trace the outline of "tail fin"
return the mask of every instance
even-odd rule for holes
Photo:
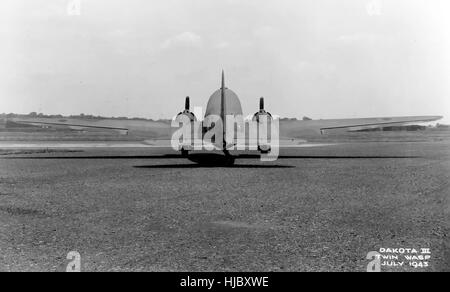
[[[221,89],[225,89],[225,79],[224,70],[222,70],[222,78]]]
[[[221,93],[221,116],[223,127],[223,149],[226,150],[226,144],[227,146],[226,137],[226,121],[225,116],[226,110],[225,108],[226,104],[225,97],[226,99],[225,90],[225,79],[224,70],[222,70],[222,74]]]

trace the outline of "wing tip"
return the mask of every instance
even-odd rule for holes
[[[424,116],[422,120],[426,122],[429,122],[436,121],[440,120],[444,118],[444,116]],[[420,122],[420,120],[417,121]]]

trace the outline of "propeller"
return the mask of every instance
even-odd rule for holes
[[[190,99],[188,95],[185,100],[185,110],[188,111],[190,110]]]
[[[190,97],[188,96],[186,96],[185,101],[185,109],[177,115],[181,115],[183,114],[188,116],[191,120],[192,121],[196,120],[195,114],[190,111]]]

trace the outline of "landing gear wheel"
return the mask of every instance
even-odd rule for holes
[[[224,150],[225,158],[224,162],[225,166],[233,166],[235,161],[235,157],[234,157],[230,154],[228,150]]]
[[[225,162],[225,166],[233,166],[235,162],[235,158],[231,156],[230,156],[226,158]]]

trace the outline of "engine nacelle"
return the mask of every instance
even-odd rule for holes
[[[177,118],[182,115],[187,116],[191,122],[197,121],[197,119],[194,113],[190,111],[190,99],[188,95],[185,100],[185,109],[177,115]],[[183,156],[187,156],[189,151],[194,149],[192,148],[194,148],[192,143],[187,143],[189,144],[184,144],[180,146],[179,150],[181,151]],[[193,133],[190,134],[192,134],[191,137],[193,137]],[[193,126],[192,129],[194,129]]]
[[[272,116],[269,112],[265,111],[264,106],[264,99],[265,98],[261,97],[259,107],[260,107],[259,111],[255,113],[253,117],[253,121],[255,121],[259,122],[261,116],[267,116],[267,120],[269,121],[272,120]]]
[[[264,109],[264,99],[265,98],[261,97],[259,106],[260,108],[258,112],[254,114],[252,120],[257,122],[258,124],[258,150],[262,153],[266,153],[270,152],[271,148],[269,141],[270,138],[269,135],[270,124],[273,119],[272,115]],[[260,134],[264,134],[266,138],[266,143],[260,143]],[[260,133],[261,128],[262,129],[267,132],[265,133]],[[265,123],[264,127],[260,126],[261,123]]]

